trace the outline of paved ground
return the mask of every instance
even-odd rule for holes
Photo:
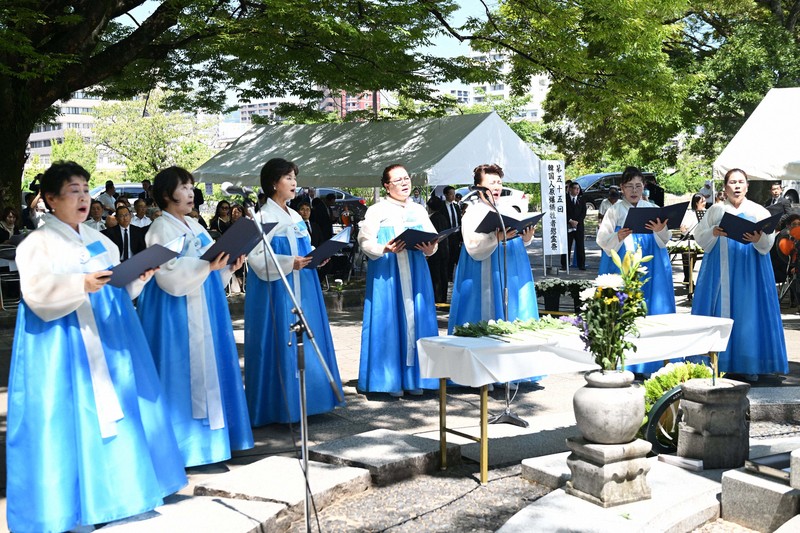
[[[321,511],[318,516],[323,531],[493,531],[519,510],[546,493],[546,489],[520,479],[519,461],[523,458],[565,451],[564,438],[576,434],[571,406],[572,394],[585,383],[579,373],[547,376],[538,383],[523,384],[513,402],[513,410],[532,425],[526,430],[506,425],[491,425],[490,483],[482,487],[477,480],[478,463],[468,460],[477,457],[477,445],[452,437],[452,442],[463,442],[464,464],[432,475],[422,476],[345,499]],[[362,395],[356,391],[361,325],[361,309],[352,309],[330,315],[339,368],[345,387],[347,406],[328,414],[311,417],[309,421],[309,440],[311,445],[378,428],[385,428],[434,438],[438,422],[438,399],[433,393],[396,399],[383,394]],[[299,444],[298,427],[275,425],[256,429],[256,447],[236,456],[226,464],[193,469],[189,472],[191,484],[180,493],[190,494],[194,485],[218,473],[274,454],[295,455]],[[756,385],[784,386],[800,384],[800,317],[795,309],[784,308],[784,322],[791,363],[790,376],[772,378]],[[471,389],[459,389],[450,398],[447,425],[477,434],[477,392]],[[13,330],[11,315],[0,328],[0,437],[4,444],[6,414],[6,388]],[[751,436],[761,438],[800,434],[800,428],[794,425],[760,423],[751,425]],[[599,261],[599,251],[588,241],[587,272],[573,271],[568,277],[594,277]],[[733,524],[718,521],[699,530],[704,532],[748,531]],[[232,305],[237,342],[242,350],[243,328],[240,307],[235,301]],[[503,391],[497,390],[491,394],[490,411],[501,412],[504,406]],[[531,260],[536,278],[543,276],[544,264],[540,253],[533,252]],[[684,288],[677,288],[677,300],[682,312],[689,312]],[[446,327],[447,308],[440,308],[439,315],[441,329]],[[2,516],[0,530],[5,530],[5,498],[0,501]],[[5,461],[3,457],[0,473],[5,487]],[[681,269],[679,261],[676,265],[676,280]],[[562,303],[566,311],[570,305],[565,298]],[[300,530],[303,524],[295,524],[295,530]]]

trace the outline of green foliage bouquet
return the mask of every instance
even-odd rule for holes
[[[647,271],[641,264],[651,260],[652,256],[642,257],[641,247],[634,252],[628,251],[622,261],[616,251],[611,250],[612,259],[620,270],[621,274],[602,274],[593,281],[593,286],[582,291],[580,299],[584,302],[580,314],[575,321],[575,325],[582,329],[581,338],[586,345],[586,349],[592,353],[596,362],[604,371],[620,369],[624,369],[624,350],[629,349],[636,350],[635,344],[624,338],[631,333],[636,333],[635,319],[646,315],[647,309],[642,290],[643,283],[639,277]]]

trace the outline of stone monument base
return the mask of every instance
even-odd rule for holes
[[[596,444],[588,441],[582,437],[571,437],[566,439],[567,446],[572,452],[567,459],[567,464],[571,472],[571,479],[566,483],[565,490],[568,494],[575,496],[605,508],[651,498],[651,492],[646,482],[646,476],[650,469],[646,456],[652,448],[650,443],[640,439],[624,444]]]

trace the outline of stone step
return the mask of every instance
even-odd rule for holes
[[[439,469],[440,459],[439,441],[384,429],[377,429],[311,447],[309,451],[309,459],[340,465],[345,465],[367,469],[376,485],[385,485],[420,474],[432,472]],[[447,449],[447,465],[455,465],[461,462],[460,446],[448,442]]]
[[[766,532],[774,531],[783,525],[800,512],[800,490],[793,488],[787,484],[747,471],[743,468],[724,472],[722,480],[721,517],[726,520],[757,531]]]
[[[278,456],[273,456],[219,475],[208,481],[197,485],[194,490],[195,496],[210,496],[240,500],[271,502],[284,506],[277,516],[277,525],[280,530],[286,528],[293,522],[304,517],[305,486],[301,463],[298,459]],[[368,471],[364,469],[309,461],[309,483],[316,509],[321,510],[339,498],[367,490],[370,486],[370,476]]]
[[[651,499],[605,508],[567,494],[563,489],[558,489],[537,500],[512,517],[499,531],[505,533],[537,531],[575,531],[600,533],[641,532],[680,532],[689,531],[719,517],[719,504],[720,478],[722,470],[691,472],[659,461],[654,457],[649,459],[651,468],[647,476],[647,482],[652,494]],[[524,461],[523,476],[527,479],[551,486],[562,483],[571,476],[565,460],[566,454],[554,456],[536,458]]]
[[[794,386],[785,386],[783,387],[755,387],[750,389],[748,396],[750,403],[750,416],[752,421],[793,422],[800,422],[800,387]]]
[[[102,532],[117,533],[140,533],[144,531],[151,533],[173,533],[181,531],[191,531],[195,533],[218,533],[222,531],[236,533],[256,533],[278,530],[278,517],[287,507],[283,504],[270,502],[212,497],[196,497],[175,495],[167,499],[164,505],[152,511],[108,524],[102,528]]]

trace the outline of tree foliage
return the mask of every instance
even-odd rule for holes
[[[234,91],[241,100],[293,94],[302,97],[318,96],[321,86],[351,91],[384,89],[397,91],[414,98],[426,98],[430,85],[450,79],[479,80],[489,75],[484,69],[476,69],[467,58],[446,59],[416,52],[441,30],[437,16],[450,17],[457,6],[454,0],[405,1],[401,0],[100,0],[85,2],[67,0],[5,0],[0,6],[0,142],[5,147],[0,159],[0,195],[6,202],[17,196],[26,154],[26,141],[35,124],[52,119],[52,106],[58,99],[67,100],[73,92],[89,88],[108,98],[135,97],[157,87],[171,91],[163,104],[171,109],[224,110],[228,91]]]
[[[64,138],[62,142],[53,144],[51,148],[51,161],[73,161],[81,165],[91,174],[95,171],[97,160],[97,150],[94,145],[89,140],[84,138],[78,130],[68,129],[64,133]]]
[[[212,155],[209,145],[217,123],[209,119],[201,120],[195,114],[164,111],[162,103],[168,95],[156,90],[148,95],[146,113],[144,100],[132,100],[101,104],[95,108],[94,141],[112,156],[115,161],[126,166],[128,180],[139,181],[146,178],[151,179],[161,169],[174,165],[192,169],[198,166]]]
[[[800,0],[572,0],[502,0],[495,11],[486,13],[486,20],[472,19],[464,29],[453,28],[442,22],[449,32],[480,50],[504,50],[512,54],[512,69],[508,80],[519,95],[527,89],[532,75],[547,74],[552,81],[545,105],[548,137],[565,153],[569,162],[600,170],[615,161],[672,167],[683,162],[671,145],[678,133],[693,140],[686,145],[708,163],[733,136],[770,88],[800,85],[800,34],[797,24],[800,13]]]

